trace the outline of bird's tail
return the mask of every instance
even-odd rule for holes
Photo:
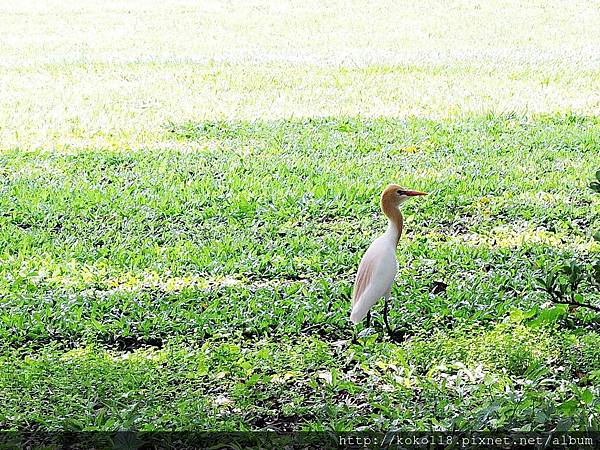
[[[352,292],[351,303],[352,309],[351,311],[350,320],[355,324],[359,323],[362,319],[363,318],[356,318],[357,305],[360,299],[357,290],[356,285]],[[366,312],[365,315],[366,317]]]
[[[353,289],[353,290],[351,298],[351,304],[353,308],[356,304],[358,300],[356,293],[356,289]]]
[[[356,324],[363,320],[367,315],[369,311],[377,301],[383,297],[379,291],[376,287],[371,286],[364,291],[363,291],[359,298],[357,298],[353,305],[350,317],[350,320],[355,324]]]
[[[370,311],[370,306],[366,305],[365,306],[365,302],[354,302],[350,316],[350,320],[355,324],[356,324],[363,320],[367,316],[369,309]]]

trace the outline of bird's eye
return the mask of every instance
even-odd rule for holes
[[[404,191],[402,190],[397,190],[397,194],[400,195],[404,194]]]

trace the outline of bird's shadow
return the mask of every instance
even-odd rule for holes
[[[377,326],[374,324],[373,326],[365,327],[359,333],[354,332],[352,342],[353,344],[357,344],[359,339],[368,337],[376,334],[383,340],[387,336],[389,340],[398,344],[405,342],[409,336],[408,332],[405,328],[398,327],[388,332],[383,325]]]

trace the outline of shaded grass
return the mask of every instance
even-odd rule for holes
[[[92,346],[64,352],[50,345],[34,355],[23,349],[3,352],[0,380],[3,408],[1,417],[4,422],[55,429],[117,430],[122,428],[146,430],[216,428],[230,430],[265,428],[286,429],[350,429],[375,423],[375,428],[384,430],[392,425],[401,429],[467,429],[487,427],[504,429],[530,425],[535,429],[544,429],[556,422],[586,428],[586,421],[595,416],[597,401],[580,399],[582,391],[598,388],[598,334],[592,333],[582,340],[570,333],[532,330],[521,324],[507,323],[492,328],[439,334],[425,340],[417,339],[400,346],[387,342],[365,341],[357,345],[324,342],[315,338],[301,338],[292,342],[273,342],[267,339],[252,343],[207,343],[193,348],[171,347],[119,353]],[[574,352],[592,357],[595,372],[582,376],[580,362],[572,357]],[[574,414],[566,407],[573,398],[579,410]],[[564,381],[578,378],[580,387]],[[533,400],[541,401],[535,406],[523,404]],[[18,398],[9,394],[19,391],[23,394]]]

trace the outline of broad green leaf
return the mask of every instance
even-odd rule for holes
[[[581,396],[582,401],[587,404],[593,403],[592,402],[594,397],[592,392],[587,388],[586,389],[582,391]]]

